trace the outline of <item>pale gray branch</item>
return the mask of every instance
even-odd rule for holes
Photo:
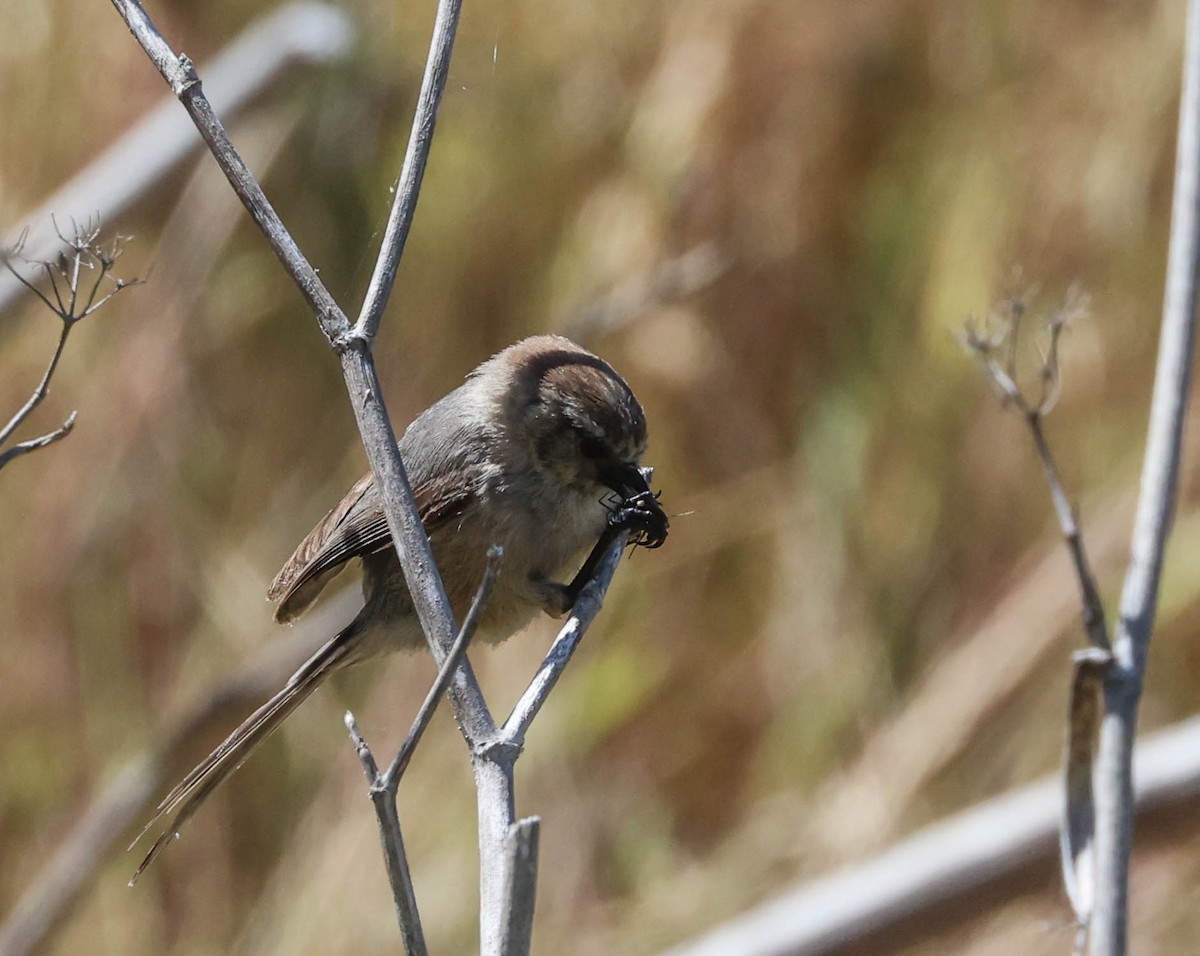
[[[1036,409],[1024,412],[1046,479],[1058,523],[1072,560],[1080,590],[1081,616],[1090,646],[1108,651],[1111,646],[1103,604],[1074,510],[1067,497],[1055,460],[1044,433],[1042,412]]]
[[[381,388],[370,354],[370,344],[364,339],[348,336],[349,347],[339,355],[357,421],[381,495],[390,530],[399,547],[400,562],[431,650],[440,666],[449,653],[457,632],[450,607],[408,479],[399,455],[395,434],[383,403]],[[462,732],[473,752],[495,733],[495,725],[469,661],[464,659],[456,671],[449,693]]]
[[[1183,425],[1191,383],[1197,299],[1197,270],[1200,265],[1200,1],[1192,0],[1188,5],[1170,242],[1158,357],[1138,504],[1114,647],[1114,662],[1105,680],[1105,715],[1101,728],[1096,772],[1097,880],[1095,911],[1089,942],[1091,956],[1121,956],[1126,952],[1128,916],[1128,872],[1133,830],[1133,744],[1148,652],[1155,617],[1163,556],[1175,504]]]
[[[355,329],[355,334],[369,340],[374,339],[391,293],[413,219],[435,129],[438,108],[444,90],[461,8],[461,0],[440,0],[413,123],[396,193],[377,260]]]
[[[403,774],[442,696],[446,693],[453,676],[465,656],[468,645],[474,635],[495,583],[503,557],[503,549],[494,545],[488,551],[484,574],[455,642],[446,658],[441,662],[437,678],[431,686],[406,739],[389,768],[380,781],[381,785],[394,793]]]
[[[1058,523],[1073,564],[1079,588],[1082,620],[1090,648],[1075,656],[1064,763],[1064,793],[1060,834],[1060,857],[1063,881],[1078,924],[1077,951],[1082,952],[1094,908],[1096,855],[1094,770],[1098,732],[1101,721],[1101,690],[1104,674],[1114,661],[1105,612],[1074,508],[1070,503],[1044,429],[1044,418],[1060,396],[1059,342],[1067,319],[1082,308],[1078,293],[1073,291],[1064,306],[1047,317],[1049,343],[1042,353],[1036,402],[1028,398],[1019,381],[1018,340],[1028,316],[1024,301],[1015,298],[1006,303],[1003,326],[995,335],[982,334],[969,322],[964,345],[975,355],[1005,405],[1017,410],[1028,427],[1040,461]]]
[[[530,817],[516,822],[510,827],[506,844],[506,853],[508,860],[508,883],[505,894],[506,908],[503,921],[504,928],[501,941],[501,956],[528,956],[531,946],[537,879],[540,818]]]
[[[525,735],[574,653],[591,623],[598,614],[629,537],[627,532],[617,536],[597,568],[595,576],[581,591],[569,618],[560,631],[531,682],[499,732],[500,738],[513,747],[523,748]]]
[[[375,758],[360,733],[352,713],[346,712],[345,722],[368,781],[368,791],[376,813],[385,865],[392,891],[397,920],[407,956],[427,956],[428,952],[419,916],[412,879],[403,842],[395,792],[385,789]]]
[[[286,229],[230,139],[203,92],[196,71],[188,59],[174,54],[137,0],[111,0],[133,34],[183,104],[224,174],[315,314],[321,329],[339,353],[349,396],[388,521],[419,617],[439,663],[445,658],[457,632],[403,466],[367,342],[353,335],[349,320],[331,296]],[[456,710],[470,709],[458,715],[465,734],[489,730],[493,725],[468,662],[462,663],[450,694]]]
[[[442,662],[437,675],[416,715],[404,742],[386,773],[381,773],[371,750],[362,736],[352,713],[346,712],[345,722],[368,781],[369,793],[376,811],[384,857],[401,934],[408,956],[426,956],[427,951],[415,898],[415,893],[403,843],[397,803],[398,785],[414,751],[466,653],[470,641],[476,632],[481,614],[494,585],[502,555],[501,548],[493,547],[488,553],[484,576],[478,588],[469,612],[449,653]]]
[[[230,140],[203,92],[192,62],[173,53],[136,0],[112,0],[128,26],[185,107],[229,181],[317,317],[319,325],[338,354],[351,403],[414,605],[438,665],[453,667],[455,623],[403,465],[371,355],[371,345],[390,291],[415,207],[441,90],[444,86],[461,0],[442,0],[401,183],[358,326],[353,328],[294,242]],[[513,763],[520,751],[500,735],[466,658],[457,666],[448,692],[460,727],[471,750],[477,785],[481,865],[481,954],[500,954],[504,939],[516,938],[504,929],[513,894],[525,878],[513,873],[514,857],[506,848],[514,821]],[[390,871],[403,854],[393,798],[380,814]],[[400,923],[417,929],[406,936],[406,945],[420,944],[411,880],[396,893],[397,908],[411,909],[411,919]],[[521,725],[522,734],[562,668],[557,664],[547,674],[547,685]],[[599,592],[584,600],[587,621],[598,611]],[[370,778],[379,775],[372,758],[363,763]],[[394,831],[395,843],[389,847],[387,831]],[[577,643],[584,621],[573,640]]]
[[[1034,888],[1048,883],[1058,851],[1057,836],[1062,796],[1061,780],[1052,776],[1028,787],[987,801],[918,831],[873,858],[833,874],[808,881],[698,937],[668,950],[663,956],[849,956],[900,951],[922,940],[927,946],[932,927],[946,930],[979,917],[982,907],[1025,896]],[[1147,736],[1139,748],[1136,764],[1137,808],[1142,816],[1158,810],[1153,821],[1170,833],[1192,825],[1200,799],[1200,716]]]

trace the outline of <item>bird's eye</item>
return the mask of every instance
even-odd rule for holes
[[[599,439],[591,435],[583,434],[580,439],[580,449],[583,455],[588,458],[597,459],[605,457],[606,453],[606,449],[604,443]]]

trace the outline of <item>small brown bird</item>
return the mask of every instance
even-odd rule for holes
[[[490,545],[503,546],[504,559],[478,629],[478,639],[499,643],[524,626],[541,610],[558,617],[570,609],[615,534],[631,529],[633,543],[655,549],[665,541],[669,522],[639,465],[648,439],[643,408],[623,378],[608,364],[564,337],[538,336],[516,343],[477,367],[463,384],[421,414],[407,430],[398,445],[455,617],[461,621],[483,574]],[[354,620],[304,663],[277,694],[259,708],[165,797],[150,825],[171,813],[172,821],[147,854],[134,877],[134,882],[213,790],[335,670],[398,649],[415,649],[426,643],[395,552],[372,475],[368,473],[303,539],[270,586],[268,598],[279,602],[274,618],[283,623],[300,616],[352,558],[362,558],[364,605]],[[571,583],[560,583],[574,569]]]

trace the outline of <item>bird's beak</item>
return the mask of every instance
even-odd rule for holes
[[[650,490],[645,475],[636,465],[620,462],[612,462],[601,466],[598,470],[599,477],[602,483],[618,494],[622,499],[627,500],[643,494],[649,494]]]

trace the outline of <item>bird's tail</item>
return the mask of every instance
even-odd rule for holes
[[[153,817],[135,841],[134,845],[158,822],[171,814],[170,822],[149,849],[130,882],[131,887],[161,853],[212,792],[241,766],[257,746],[267,738],[334,670],[351,662],[350,656],[361,626],[357,619],[321,646],[292,676],[284,687],[250,716],[180,782],[159,804]]]

